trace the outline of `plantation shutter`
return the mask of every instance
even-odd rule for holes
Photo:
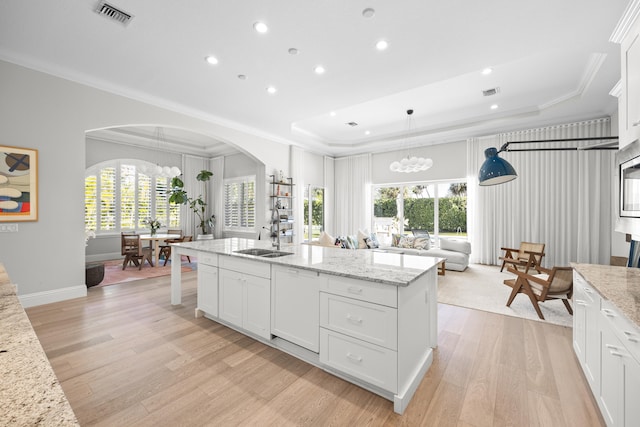
[[[255,176],[225,180],[224,187],[224,200],[225,212],[224,225],[226,229],[251,229],[255,227]]]
[[[116,227],[116,169],[112,167],[101,169],[100,174],[100,230],[114,230]]]
[[[121,166],[120,185],[120,201],[121,229],[135,229],[137,225],[135,220],[136,218],[136,179],[135,166],[122,164]]]
[[[92,175],[85,178],[85,230],[97,230],[98,203],[97,194],[98,194],[97,179],[97,175]]]

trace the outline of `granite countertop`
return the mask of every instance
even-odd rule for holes
[[[640,327],[640,269],[615,266],[590,264],[571,263],[572,267],[605,299],[609,300],[613,304],[631,321]]]
[[[366,249],[358,250],[340,249],[309,245],[298,245],[282,246],[280,251],[293,253],[289,255],[275,258],[270,258],[241,254],[234,252],[241,249],[256,248],[273,249],[270,241],[266,241],[236,238],[205,240],[172,244],[176,247],[248,259],[278,265],[309,270],[327,274],[335,275],[399,286],[407,286],[437,265],[444,258],[395,254]]]
[[[24,310],[16,294],[15,286],[11,283],[3,265],[0,262],[0,418],[2,425],[29,426],[41,425],[52,426],[79,426],[76,417],[59,383]]]

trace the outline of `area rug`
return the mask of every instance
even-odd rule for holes
[[[505,306],[512,289],[502,283],[504,279],[512,279],[514,275],[505,271],[501,273],[500,267],[476,264],[471,264],[464,272],[446,271],[445,276],[438,276],[438,301],[441,303],[486,311],[495,313],[551,323],[568,327],[572,327],[573,318],[560,300],[548,301],[540,304],[541,310],[546,320],[541,320],[536,313],[531,302],[527,296],[523,294],[517,295],[510,307]]]
[[[118,283],[129,282],[143,279],[163,276],[171,274],[171,265],[169,261],[166,266],[162,266],[164,261],[160,259],[160,265],[156,267],[152,267],[145,262],[142,269],[138,271],[138,267],[129,266],[124,270],[122,270],[123,259],[104,261],[104,278],[100,284],[95,287],[100,287]],[[197,266],[196,261],[192,256],[191,262],[183,261],[181,268],[182,272],[186,272],[196,270]]]

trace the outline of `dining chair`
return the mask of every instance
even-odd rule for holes
[[[121,253],[124,257],[123,264],[123,271],[131,262],[141,270],[145,260],[153,267],[152,252],[152,247],[143,247],[139,234],[132,234],[125,232],[121,232]]]
[[[539,307],[539,303],[550,300],[557,299],[561,299],[570,314],[573,315],[572,309],[569,303],[569,299],[571,299],[573,290],[573,267],[555,267],[548,269],[539,266],[540,274],[531,274],[524,272],[512,267],[508,267],[508,271],[517,275],[517,278],[504,280],[504,284],[511,287],[512,291],[507,302],[506,306],[510,306],[514,299],[518,293],[523,293],[527,295],[540,319],[545,319]]]
[[[166,265],[171,256],[171,248],[170,243],[166,245],[161,245],[160,247],[159,256],[164,256],[164,261],[163,266],[167,266]],[[178,239],[167,239],[166,242],[171,243],[187,242],[192,241],[192,236],[184,236]],[[191,262],[190,258],[187,254],[187,259],[189,263]]]

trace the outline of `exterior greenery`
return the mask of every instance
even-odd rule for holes
[[[447,197],[438,197],[439,209],[439,231],[443,233],[466,233],[467,219],[467,206],[466,183],[456,183],[449,187]],[[403,202],[404,209],[403,216],[405,230],[422,229],[434,232],[434,198],[421,196],[426,187],[417,185],[412,187],[405,187]],[[397,200],[401,190],[400,187],[385,187],[378,190],[379,197],[374,200],[374,216],[378,218],[398,218],[398,204]]]

